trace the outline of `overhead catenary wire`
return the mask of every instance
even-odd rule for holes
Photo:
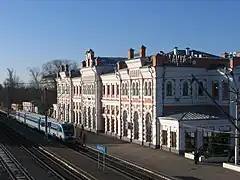
[[[224,131],[211,129],[197,126],[190,125],[188,124],[182,123],[181,126],[182,126],[195,129],[200,131],[204,131],[216,133],[230,134],[235,135],[235,132],[233,131]],[[210,125],[212,124],[207,124]],[[240,136],[240,133],[239,134]]]

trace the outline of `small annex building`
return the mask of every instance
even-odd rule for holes
[[[206,144],[210,143],[210,137],[217,133],[227,134],[227,144],[233,144],[232,138],[230,138],[231,134],[234,133],[234,129],[228,119],[217,110],[215,111],[205,111],[204,112],[202,108],[193,110],[172,113],[168,113],[165,117],[159,117],[160,145],[160,149],[180,154],[187,152],[192,152],[195,148],[199,148]]]

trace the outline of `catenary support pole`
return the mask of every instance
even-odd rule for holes
[[[48,137],[48,131],[47,133],[48,129],[48,115],[47,100],[47,89],[45,86],[44,91],[44,104],[45,118],[45,133],[47,139]]]
[[[239,144],[238,131],[236,127],[235,130],[235,165],[237,165],[239,160]],[[237,104],[238,100],[237,97],[235,102],[232,102],[235,110],[234,109],[234,114],[233,114],[235,117],[234,116],[235,120],[235,124],[238,128],[238,102]]]

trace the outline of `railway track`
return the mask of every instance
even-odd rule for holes
[[[164,174],[160,174],[159,172],[154,172],[141,167],[135,165],[123,160],[113,156],[106,154],[105,157],[105,166],[112,170],[119,172],[130,178],[127,179],[138,180],[177,180],[177,178],[173,178],[168,176]],[[81,154],[97,162],[98,160],[98,151],[95,149],[91,147],[86,147],[84,148],[78,148],[77,151]],[[74,150],[76,150],[76,148],[65,144],[65,145]],[[100,164],[102,164],[101,161]]]
[[[78,169],[77,170],[70,165],[62,161],[55,157],[51,156],[39,148],[37,144],[29,140],[21,134],[10,128],[5,126],[1,121],[1,131],[8,135],[8,138],[12,140],[10,141],[17,142],[21,149],[30,156],[36,162],[42,167],[54,175],[57,179],[62,180],[97,180],[96,178],[85,172]],[[9,160],[5,158],[7,163],[8,162],[12,164],[9,164],[9,166],[14,168],[11,170],[6,164],[2,164],[8,169],[6,169],[12,178],[14,180],[34,180],[32,177],[28,176],[28,179],[23,177],[27,177],[27,171],[22,167],[20,163],[17,163],[17,161],[11,154],[11,157],[10,157],[10,153],[8,150],[8,156],[4,155],[1,150],[4,149],[5,151],[3,152],[6,152],[6,147],[5,149],[0,146],[0,157],[8,157],[13,158],[13,163],[10,162]],[[17,166],[12,166],[11,165],[14,163],[18,165],[21,169],[17,171],[15,167]],[[15,172],[16,176],[13,176]],[[17,176],[19,178],[13,178]],[[24,174],[25,176],[21,175]]]
[[[132,179],[135,180],[178,180],[175,178],[169,177],[166,175],[161,174],[153,172],[144,168],[137,167],[134,165],[130,163],[112,156],[105,154],[105,162],[104,164],[109,168],[113,169],[126,175]],[[96,161],[97,162],[98,160],[99,152],[95,149],[89,146],[81,148],[77,148],[78,152]],[[104,162],[100,162],[101,165],[103,165],[103,163]]]
[[[12,180],[34,180],[34,179],[27,171],[18,161],[11,153],[3,144],[0,144],[0,161],[5,170],[7,171],[9,175]]]

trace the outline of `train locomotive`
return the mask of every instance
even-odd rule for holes
[[[64,122],[65,123],[58,122],[54,119],[50,118],[48,118],[47,123],[47,134],[60,140],[67,143],[75,144],[76,138],[74,125],[73,124]],[[18,122],[22,123],[33,129],[36,129],[41,132],[45,132],[46,125],[45,118],[43,115],[41,115],[33,113],[20,111],[16,111],[15,118]]]

